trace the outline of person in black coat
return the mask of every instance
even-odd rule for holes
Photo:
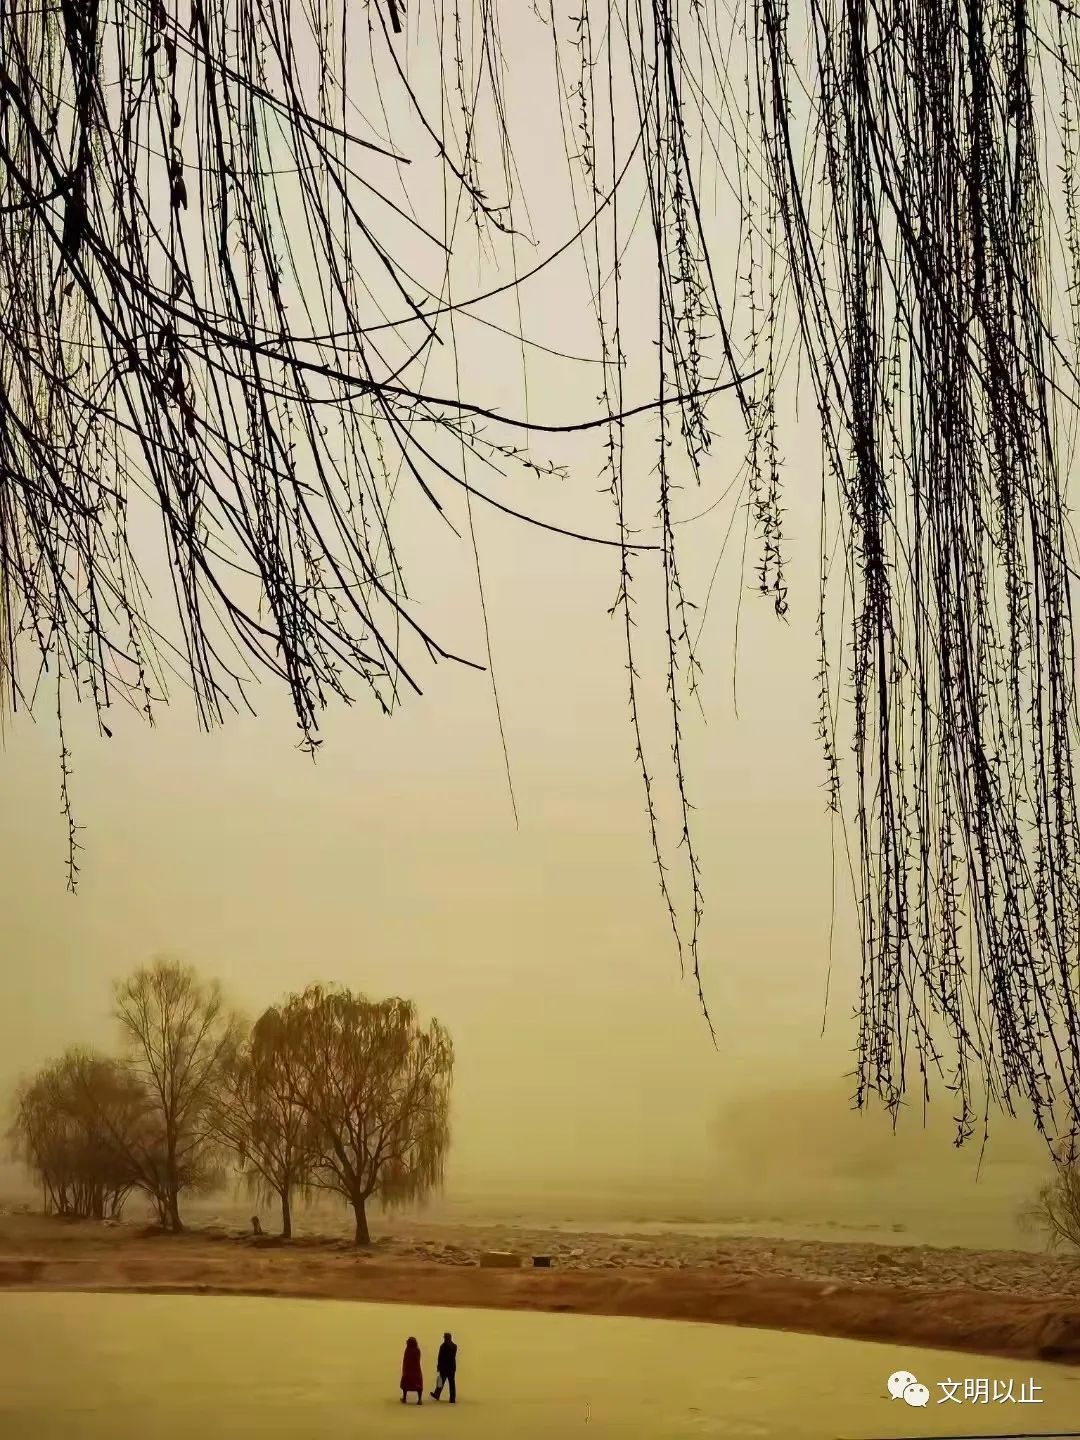
[[[449,1391],[449,1403],[456,1403],[456,1368],[457,1346],[453,1341],[450,1332],[445,1332],[437,1356],[437,1380],[436,1387],[430,1394],[437,1402],[441,1397],[442,1390],[445,1384]]]

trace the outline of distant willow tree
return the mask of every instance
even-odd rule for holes
[[[312,1172],[317,1152],[313,1123],[296,1087],[286,1031],[278,1011],[271,1009],[257,1021],[250,1035],[224,1067],[220,1089],[213,1108],[212,1131],[235,1158],[241,1175],[256,1196],[274,1201],[280,1206],[283,1239],[292,1239],[292,1202],[297,1195],[306,1196],[312,1188]]]
[[[119,1218],[132,1189],[143,1188],[141,1173],[131,1157],[141,1142],[147,1114],[147,1098],[136,1080],[116,1061],[75,1046],[16,1089],[8,1138],[16,1155],[40,1184],[46,1213],[92,1219]]]
[[[104,729],[121,702],[152,716],[171,675],[191,687],[200,720],[216,724],[269,675],[290,693],[303,743],[313,747],[323,706],[359,687],[390,711],[453,646],[424,625],[405,584],[402,496],[464,495],[471,550],[473,502],[610,549],[618,574],[613,610],[627,652],[628,703],[664,906],[696,978],[703,900],[687,777],[683,706],[698,677],[697,630],[680,567],[681,480],[691,477],[758,532],[758,587],[786,615],[782,418],[802,374],[822,436],[818,690],[827,797],[848,838],[862,949],[856,1091],[898,1108],[912,1077],[944,1076],[964,1139],[991,1103],[1024,1104],[1061,1155],[1072,1155],[1080,1110],[1080,844],[1073,753],[1076,719],[1067,489],[1077,384],[1080,11],[1054,0],[900,0],[888,6],[788,0],[585,0],[573,9],[454,0],[435,8],[388,0],[63,0],[0,7],[0,566],[4,685],[13,705],[57,704],[73,885],[78,865],[62,702],[73,692],[90,697]],[[591,416],[502,415],[458,386],[458,328],[496,324],[477,307],[579,256],[599,346],[572,393],[601,396]],[[548,133],[517,91],[547,50],[572,199],[561,244],[518,265],[530,226],[513,140]],[[504,481],[550,467],[537,444],[595,432],[600,454],[574,470],[611,488],[613,534],[587,536],[568,501],[557,525],[508,500]],[[671,755],[647,745],[641,711],[648,680],[633,605],[645,567],[658,574]],[[713,458],[709,393],[729,386],[743,468]],[[470,229],[469,253],[505,262],[487,287],[464,294],[451,265]],[[177,626],[150,606],[146,577],[155,563],[169,572]],[[717,253],[720,231],[740,237],[734,262]],[[518,342],[529,371],[542,350],[524,332]]]
[[[386,1210],[421,1199],[441,1184],[450,1137],[449,1108],[454,1056],[450,1037],[435,1019],[421,1027],[414,1004],[396,997],[375,1002],[345,989],[310,988],[267,1012],[259,1022],[278,1050],[280,1064],[287,1070],[292,1095],[308,1116],[312,1185],[342,1198],[353,1211],[355,1243],[366,1246],[370,1240],[367,1205],[374,1202]]]

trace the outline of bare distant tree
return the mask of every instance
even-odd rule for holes
[[[219,983],[203,981],[191,967],[163,958],[116,985],[115,1012],[125,1038],[128,1066],[150,1095],[159,1132],[161,1219],[168,1230],[182,1230],[178,1196],[185,1190],[209,1189],[220,1177],[220,1157],[216,1150],[212,1121],[219,1105],[222,1087],[242,1039],[242,1025],[238,1017],[226,1008]]]
[[[251,1035],[224,1070],[223,1083],[213,1119],[213,1129],[222,1142],[235,1156],[252,1193],[280,1203],[283,1239],[292,1237],[292,1197],[310,1189],[314,1151],[311,1121],[295,1090],[279,1012],[271,1009],[256,1023]]]
[[[49,1103],[47,1068],[33,1079],[21,1082],[16,1089],[12,1105],[12,1118],[7,1134],[11,1154],[31,1172],[41,1187],[43,1212],[64,1213],[66,1198],[64,1179],[66,1169],[63,1131],[55,1107]]]
[[[145,1187],[136,1159],[147,1126],[147,1097],[138,1081],[115,1061],[75,1047],[20,1086],[15,1096],[14,1117],[9,1133],[15,1154],[35,1175],[42,1188],[45,1209],[59,1214],[99,1219],[119,1216],[132,1189]]]
[[[412,1003],[397,997],[375,1002],[344,989],[309,988],[263,1018],[275,1027],[286,1047],[292,1091],[310,1116],[315,1152],[313,1175],[316,1186],[342,1196],[354,1211],[356,1244],[370,1243],[366,1204],[375,1199],[384,1209],[419,1198],[441,1183],[449,1138],[449,1102],[453,1068],[453,1047],[447,1032],[433,1019],[425,1030]]]
[[[1070,1247],[1080,1252],[1080,1166],[1074,1163],[1057,1165],[1052,1178],[1043,1185],[1036,1198],[1020,1215],[1023,1227],[1043,1234],[1049,1250]]]
[[[154,1096],[127,1064],[109,1061],[121,1082],[105,1092],[94,1080],[93,1072],[80,1063],[72,1072],[72,1083],[78,1092],[80,1105],[92,1116],[97,1142],[103,1151],[112,1154],[117,1171],[129,1179],[131,1188],[139,1190],[152,1205],[160,1225],[165,1229],[169,1223],[171,1183],[164,1129],[161,1118],[161,1108]],[[183,1190],[198,1182],[200,1177],[185,1175],[179,1189]]]

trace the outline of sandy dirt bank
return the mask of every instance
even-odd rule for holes
[[[1080,1364],[1080,1258],[1053,1258],[1021,1253],[767,1240],[750,1237],[720,1240],[674,1233],[648,1236],[571,1234],[492,1227],[425,1226],[412,1232],[399,1226],[360,1253],[336,1237],[303,1236],[286,1245],[269,1238],[261,1241],[227,1226],[203,1226],[176,1237],[155,1234],[142,1226],[73,1223],[21,1214],[0,1215],[0,1287],[27,1289],[120,1290],[268,1295],[636,1316],[732,1324]],[[483,1250],[520,1252],[527,1268],[504,1270],[479,1267]],[[533,1253],[551,1255],[551,1269],[530,1268]]]

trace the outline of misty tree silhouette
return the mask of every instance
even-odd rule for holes
[[[410,486],[441,510],[436,487],[452,483],[475,501],[618,552],[630,709],[663,901],[697,981],[702,890],[684,760],[683,707],[696,682],[695,632],[679,566],[676,464],[700,479],[710,451],[707,396],[730,387],[748,437],[736,495],[759,540],[758,587],[787,614],[779,408],[798,354],[822,430],[820,726],[830,801],[849,837],[863,954],[856,1098],[875,1090],[895,1110],[913,1075],[943,1074],[958,1096],[958,1139],[971,1135],[990,1104],[1024,1102],[1061,1157],[1073,1154],[1078,1107],[1078,890],[1071,536],[1066,509],[1077,348],[1077,17],[1062,0],[901,0],[888,4],[735,0],[729,11],[694,0],[585,0],[570,18],[542,0],[514,9],[534,52],[550,54],[577,214],[564,244],[523,271],[516,257],[526,218],[513,148],[512,73],[493,0],[439,0],[432,6],[356,0],[7,0],[0,7],[0,551],[3,678],[11,705],[58,704],[74,886],[78,845],[67,794],[64,696],[89,695],[102,722],[124,701],[151,715],[177,677],[191,687],[201,722],[216,724],[267,674],[289,689],[304,744],[315,746],[322,709],[360,684],[387,710],[451,649],[417,619],[400,562],[400,494]],[[574,254],[586,268],[601,351],[599,414],[548,424],[496,413],[456,388],[432,394],[422,378],[477,303]],[[539,520],[475,479],[502,466],[542,473],[541,436],[599,429],[617,526],[613,538]],[[643,551],[662,570],[676,831],[667,843],[643,734],[633,595]],[[644,407],[628,398],[622,257],[635,234],[654,249],[653,392]],[[447,261],[468,225],[488,252],[510,249],[514,279],[466,300],[452,295]],[[442,232],[387,197],[421,147],[438,156]],[[169,637],[143,575],[156,554],[171,574],[180,636]],[[629,484],[652,486],[658,538],[646,545],[627,497]],[[445,267],[442,285],[426,286],[401,258],[401,236]],[[626,426],[641,408],[655,416],[656,446],[630,453]],[[722,271],[715,221],[740,234],[736,275]],[[832,633],[848,636],[839,679]]]

